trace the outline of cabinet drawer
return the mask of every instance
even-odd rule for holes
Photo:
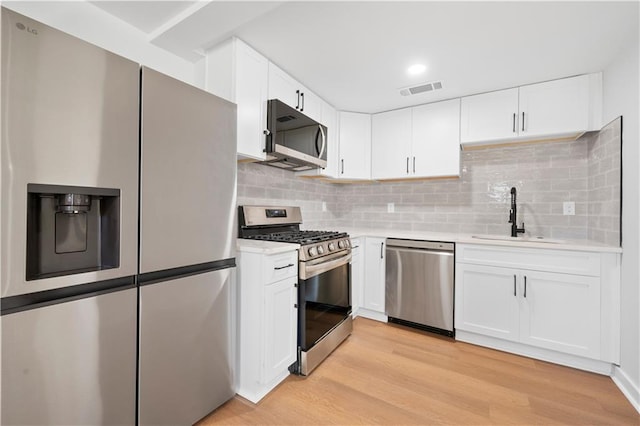
[[[265,283],[268,284],[290,277],[297,276],[298,272],[298,254],[296,250],[292,252],[281,253],[275,255],[265,256],[264,263],[264,271]]]
[[[456,249],[456,262],[513,268],[545,271],[590,276],[600,276],[600,253],[530,248],[521,248],[457,244]]]

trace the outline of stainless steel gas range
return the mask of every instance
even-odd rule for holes
[[[352,332],[351,303],[351,242],[348,234],[342,232],[326,231],[300,231],[301,215],[300,207],[239,206],[239,237],[244,238],[300,244],[299,255],[298,298],[298,353],[297,362],[290,367],[291,372],[303,375],[307,375],[321,363]]]

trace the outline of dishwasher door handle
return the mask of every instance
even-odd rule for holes
[[[450,250],[427,249],[417,248],[402,247],[396,246],[391,246],[387,243],[387,251],[395,250],[402,252],[425,253],[429,253],[446,256],[453,256],[454,252]]]
[[[455,248],[455,244],[451,242],[432,241],[420,240],[411,240],[391,239],[387,239],[387,247],[391,247],[407,249],[419,249],[426,250],[445,251],[449,251],[453,252]]]

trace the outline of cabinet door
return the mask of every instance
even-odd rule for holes
[[[413,175],[417,177],[460,176],[460,98],[447,101],[434,103],[413,108],[412,141],[412,167]]]
[[[237,146],[238,154],[247,157],[260,160],[265,159],[265,138],[262,131],[266,128],[266,111],[268,91],[268,60],[245,44],[236,40],[235,63],[235,102],[237,106]]]
[[[526,285],[522,293],[521,325],[520,338],[522,343],[596,359],[600,359],[600,299],[599,278],[574,275],[533,271],[523,271],[523,284],[526,279]]]
[[[344,112],[340,112],[338,116],[339,122],[339,138],[340,160],[338,167],[338,178],[351,179],[369,179],[371,175],[371,116],[368,114]]]
[[[265,287],[265,341],[265,362],[262,377],[262,383],[268,383],[280,375],[296,360],[297,340],[297,312],[296,305],[297,277],[276,282]]]
[[[357,316],[359,308],[362,306],[363,294],[364,262],[362,258],[362,251],[365,250],[361,247],[362,239],[355,238],[351,240],[352,246],[351,289],[351,300],[353,316]]]
[[[536,136],[572,133],[589,130],[589,75],[583,75],[578,77],[568,78],[520,87],[519,100],[520,119],[519,128],[520,136]]]
[[[269,61],[268,70],[268,95],[269,99],[278,99],[293,108],[300,109],[301,105],[300,93],[301,85],[285,72]]]
[[[476,265],[458,264],[456,269],[455,302],[455,328],[458,329],[513,341],[517,341],[519,337],[519,295],[521,290],[518,286],[518,271],[514,269]]]
[[[517,136],[518,122],[518,88],[509,89],[461,98],[461,142],[466,143],[479,142],[491,140],[511,139]]]
[[[318,122],[322,122],[322,102],[321,98],[307,88],[300,86],[299,89],[301,91],[300,110],[301,112],[310,118]]]
[[[365,270],[363,287],[363,292],[364,298],[363,303],[363,307],[376,312],[384,313],[385,309],[385,238],[366,238],[365,255]]]
[[[404,178],[412,174],[411,155],[411,133],[412,113],[411,108],[397,110],[372,115],[372,165],[371,170],[373,179],[381,179]]]

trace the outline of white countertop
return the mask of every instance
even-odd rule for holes
[[[276,242],[259,240],[245,239],[236,239],[236,247],[239,252],[247,252],[265,254],[269,255],[287,252],[297,250],[300,246],[299,244]]]
[[[533,248],[556,250],[565,250],[584,251],[608,253],[622,253],[622,247],[608,246],[597,242],[589,241],[562,240],[530,237],[522,237],[512,238],[508,236],[475,234],[466,234],[448,233],[425,231],[415,231],[384,229],[348,228],[339,230],[348,233],[351,238],[364,237],[374,237],[407,239],[450,242],[469,244]]]

